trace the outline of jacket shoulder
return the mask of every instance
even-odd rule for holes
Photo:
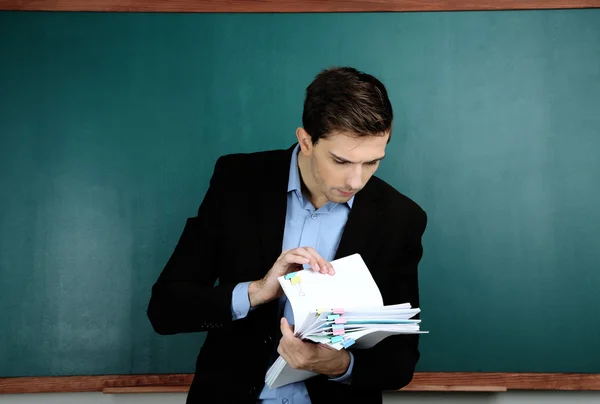
[[[405,222],[407,219],[419,228],[425,229],[427,221],[427,215],[423,208],[416,202],[396,189],[385,181],[378,177],[374,176],[369,181],[369,185],[373,191],[379,195],[380,206],[385,216],[395,223],[399,221]]]
[[[220,184],[225,183],[233,182],[238,189],[243,189],[251,187],[255,187],[266,178],[273,177],[273,174],[285,171],[285,175],[287,176],[286,160],[289,165],[289,156],[290,154],[288,150],[270,150],[250,153],[240,153],[228,154],[220,156],[215,164],[213,178],[211,181],[211,185],[216,182]]]

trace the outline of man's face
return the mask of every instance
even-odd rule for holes
[[[336,132],[324,139],[320,139],[317,144],[312,146],[310,156],[312,175],[320,191],[329,201],[337,203],[345,203],[354,195],[363,188],[377,169],[380,161],[385,155],[386,146],[390,135],[358,137],[347,133]]]

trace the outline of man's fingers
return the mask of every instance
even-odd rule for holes
[[[310,263],[310,259],[301,255],[296,254],[292,253],[287,253],[284,257],[285,262],[288,264],[296,264],[301,265]]]
[[[317,271],[321,271],[321,267],[318,264],[317,260],[309,251],[302,247],[298,247],[298,248],[291,250],[287,253],[286,258],[292,259],[291,256],[298,256],[303,257],[307,260],[300,263],[301,264],[308,264],[312,269]],[[289,263],[299,263],[295,261]]]
[[[332,265],[318,254],[318,252],[313,248],[309,246],[305,247],[305,248],[314,258],[317,262],[317,264],[319,267],[319,271],[324,274],[328,274],[333,275],[334,273]]]
[[[309,246],[303,248],[312,256],[311,263],[312,265],[314,261],[314,265],[313,268],[323,274],[329,273],[328,272],[328,263],[320,256],[316,250]]]
[[[291,251],[291,249],[287,249],[287,250],[282,251],[279,257],[277,258],[280,258],[287,254],[287,253]]]
[[[332,264],[322,258],[314,248],[306,246],[308,247],[301,247],[291,250],[286,250],[285,254],[282,253],[286,263],[303,265],[308,264],[314,270],[324,274],[334,275],[335,273]]]

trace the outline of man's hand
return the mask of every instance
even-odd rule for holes
[[[350,364],[350,354],[344,349],[339,351],[324,344],[315,344],[308,342],[304,342],[300,339],[295,337],[291,328],[286,319],[282,317],[281,324],[282,337],[278,347],[278,352],[292,368],[306,370],[326,375],[332,378],[344,375],[347,371]]]
[[[248,293],[251,307],[255,307],[275,299],[281,296],[283,292],[277,278],[291,272],[301,270],[303,264],[309,264],[312,269],[323,274],[335,275],[335,272],[332,265],[321,257],[312,247],[300,247],[295,249],[283,251],[265,277],[257,281],[251,282],[248,289]]]

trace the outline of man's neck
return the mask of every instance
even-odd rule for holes
[[[302,192],[308,199],[317,210],[328,202],[326,197],[318,192],[318,187],[313,177],[309,159],[300,151],[298,153],[298,167],[300,176],[301,188]]]

